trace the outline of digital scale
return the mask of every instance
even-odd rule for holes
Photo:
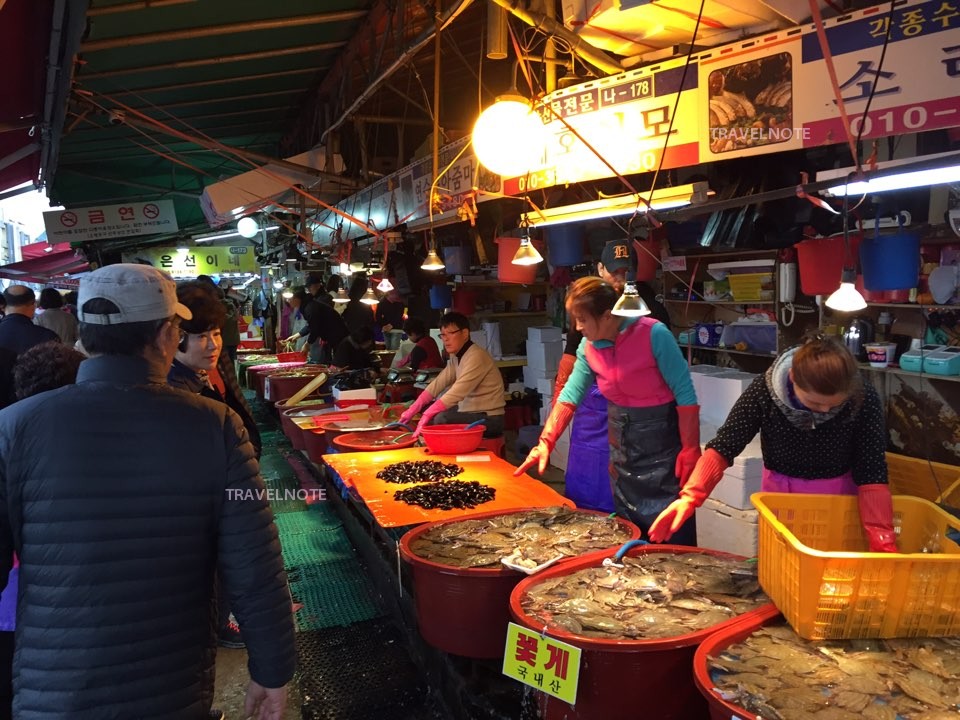
[[[430,382],[442,371],[442,368],[431,368],[429,369],[423,369],[417,372],[414,386],[421,389],[425,389]]]
[[[941,349],[928,353],[924,353],[923,364],[923,372],[936,375],[947,376],[953,376],[960,375],[960,347],[954,346],[948,346]]]
[[[931,353],[945,349],[948,346],[935,344],[925,344],[918,348],[909,350],[905,352],[900,356],[899,363],[902,369],[914,372],[921,372],[924,357],[929,356]]]

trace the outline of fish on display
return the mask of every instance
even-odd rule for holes
[[[515,554],[520,558],[520,563],[535,567],[559,555],[574,556],[618,546],[629,540],[631,536],[627,526],[613,518],[564,507],[553,507],[442,524],[428,530],[411,543],[411,552],[424,559],[457,567],[499,567],[501,558]]]
[[[612,639],[659,639],[688,634],[726,621],[770,602],[758,584],[755,563],[697,552],[675,553],[667,551],[623,557],[623,567],[603,566],[581,569],[565,575],[549,578],[530,587],[521,600],[521,606],[527,615],[548,629],[553,628],[586,637]]]
[[[783,622],[760,628],[741,642],[728,646],[716,657],[709,658],[708,667],[715,689],[725,699],[763,720],[960,720],[960,638],[807,641],[801,638]]]

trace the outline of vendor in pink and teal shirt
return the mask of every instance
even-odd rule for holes
[[[586,277],[572,283],[565,305],[576,327],[583,335],[574,368],[549,416],[538,443],[517,470],[517,475],[536,463],[544,473],[549,456],[594,379],[607,400],[611,479],[616,513],[636,523],[645,534],[656,517],[673,502],[700,458],[699,409],[688,366],[669,328],[649,317],[625,318],[611,314],[619,295],[613,287],[596,277]],[[694,545],[697,537],[692,516],[674,536],[673,543]]]

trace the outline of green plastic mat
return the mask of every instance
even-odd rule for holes
[[[270,506],[275,516],[275,518],[285,514],[300,512],[304,511],[307,507],[306,502],[299,500],[271,500]]]
[[[277,525],[281,538],[292,535],[317,533],[341,528],[339,520],[322,512],[305,510],[297,513],[285,513],[282,518],[277,518]]]
[[[290,474],[286,475],[274,472],[261,472],[264,483],[268,489],[278,491],[270,495],[283,496],[288,495],[283,491],[296,491],[300,487],[299,482],[295,475]],[[288,496],[282,499],[290,499]]]
[[[273,448],[262,453],[260,460],[260,467],[261,473],[265,475],[269,474],[284,475],[295,477],[293,469],[287,460],[285,455]]]
[[[329,627],[342,626],[379,617],[383,614],[372,600],[374,590],[365,576],[363,567],[355,561],[337,561],[300,568],[299,579],[290,581],[289,585],[294,602],[304,604],[295,614],[297,631],[315,630]]]
[[[356,556],[351,545],[341,530],[306,534],[281,536],[282,553],[285,567],[289,570],[300,569],[325,563],[336,562],[356,561]]]

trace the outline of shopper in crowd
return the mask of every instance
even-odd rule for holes
[[[428,386],[399,420],[403,423],[410,423],[422,410],[422,415],[414,435],[419,435],[428,424],[469,423],[485,418],[485,437],[500,437],[504,429],[504,386],[502,377],[493,359],[487,351],[471,342],[468,318],[459,313],[451,312],[442,317],[440,323],[440,337],[449,356],[447,365]]]
[[[33,346],[44,342],[59,341],[59,336],[53,331],[34,324],[33,319],[36,313],[37,306],[35,293],[31,288],[21,285],[12,285],[3,291],[7,306],[6,314],[0,322],[0,347],[7,348],[18,355]]]
[[[571,428],[569,452],[565,477],[565,495],[580,507],[608,512],[614,511],[615,507],[609,472],[608,404],[595,379],[590,385],[577,407]],[[628,270],[636,268],[636,256],[631,243],[625,239],[606,242],[597,266],[597,274],[615,289],[618,294],[622,293]],[[577,350],[584,336],[571,324],[566,337],[566,347],[560,361],[554,388],[554,403],[559,397],[575,363]],[[663,304],[657,301],[655,293],[646,283],[638,283],[638,290],[651,312],[651,317],[670,327],[669,316]]]
[[[608,403],[608,430],[615,511],[639,525],[643,533],[675,498],[699,459],[699,408],[688,367],[673,335],[665,325],[647,316],[626,318],[611,314],[619,296],[614,287],[596,277],[585,277],[572,283],[565,305],[584,338],[578,350],[576,363],[546,422],[538,443],[517,470],[517,474],[536,464],[543,473],[551,453],[594,378]],[[693,521],[682,526],[675,539],[678,544],[695,545],[696,535]]]
[[[400,330],[403,326],[404,318],[404,314],[406,307],[402,298],[397,290],[392,288],[389,292],[382,294],[375,313],[375,325],[385,334],[393,330]]]
[[[303,314],[303,310],[310,299],[306,289],[302,287],[293,288],[293,295],[287,300],[287,304],[290,309],[290,313],[288,319],[288,327],[287,336],[293,336],[298,335],[300,331],[308,328],[308,324]],[[306,339],[302,337],[295,342],[295,349],[300,350],[306,343]]]
[[[124,718],[207,719],[212,706],[215,652],[213,607],[215,572],[219,572],[245,637],[251,675],[245,712],[261,719],[281,719],[296,660],[291,606],[276,530],[252,447],[239,417],[227,405],[169,388],[166,373],[185,334],[178,325],[193,316],[176,298],[175,284],[169,276],[150,266],[122,264],[102,267],[81,279],[79,303],[80,337],[91,358],[81,364],[77,383],[22,401],[0,412],[0,583],[5,584],[13,550],[21,559],[14,676],[14,716],[28,720]],[[63,418],[83,419],[63,432]]]
[[[882,403],[874,387],[863,383],[855,357],[845,347],[831,338],[817,336],[781,354],[764,375],[757,377],[738,399],[715,438],[711,440],[680,496],[656,521],[650,531],[652,541],[666,541],[711,493],[729,466],[759,431],[764,465],[761,488],[764,492],[793,492],[858,496],[859,514],[872,552],[897,552],[885,454],[886,434]]]
[[[282,342],[288,345],[296,344],[301,338],[307,338],[307,343],[310,348],[309,361],[313,363],[329,363],[332,359],[333,352],[349,333],[342,317],[332,306],[312,298],[305,298],[306,302],[301,305],[300,310],[307,323],[305,327],[287,337]]]
[[[75,382],[80,364],[84,359],[83,354],[60,342],[46,342],[29,348],[17,358],[13,373],[14,381],[14,394],[17,400],[21,400],[46,391],[56,389]],[[13,686],[12,681],[14,641],[19,568],[18,558],[14,555],[6,586],[0,595],[0,720],[8,720],[12,717]]]
[[[335,351],[332,364],[338,368],[355,370],[368,369],[375,374],[379,369],[379,362],[372,353],[374,346],[374,338],[372,326],[360,326],[352,331],[349,336],[340,342]]]
[[[230,372],[235,373],[234,367],[240,342],[239,320],[240,312],[239,303],[229,293],[231,286],[229,280],[221,279],[219,287],[209,275],[198,275],[197,281],[208,285],[213,289],[224,308],[225,314],[221,329],[221,339],[224,353],[229,360],[231,368]]]
[[[341,287],[341,280],[339,276],[335,275],[331,275],[324,285],[322,276],[316,273],[316,284],[308,286],[308,289],[318,302],[334,307],[333,299],[338,293]],[[309,289],[312,287],[316,288],[313,290]]]
[[[411,317],[404,323],[403,330],[414,344],[414,348],[407,357],[398,364],[402,367],[407,366],[416,371],[422,369],[439,368],[444,366],[436,341],[428,333],[426,325],[421,318]]]
[[[342,313],[342,317],[348,328],[352,330],[364,326],[373,327],[375,323],[375,313],[371,306],[360,301],[368,289],[368,280],[365,274],[360,273],[354,275],[350,285],[349,294],[350,299]]]
[[[62,342],[71,347],[75,344],[78,338],[77,329],[78,324],[76,316],[65,311],[63,298],[58,290],[54,288],[44,288],[41,292],[39,300],[39,306],[42,312],[35,315],[34,320],[35,324],[51,330],[57,334]]]

